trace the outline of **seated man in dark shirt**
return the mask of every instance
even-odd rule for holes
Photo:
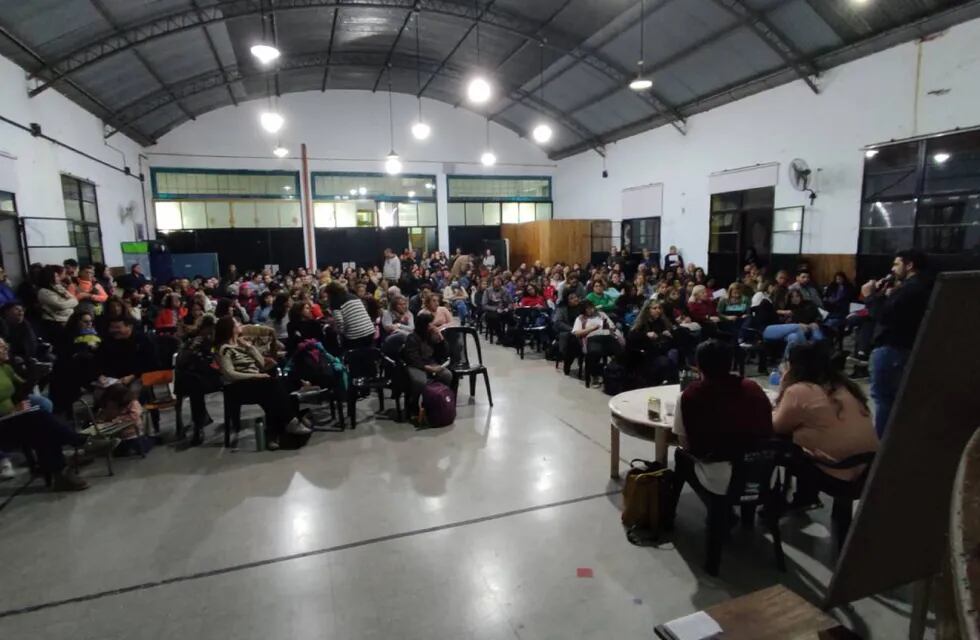
[[[677,498],[685,481],[699,493],[706,491],[720,495],[726,494],[731,475],[731,463],[724,461],[772,436],[772,406],[764,391],[754,382],[731,373],[733,358],[732,348],[719,340],[709,340],[699,346],[696,353],[697,366],[702,378],[688,386],[681,395],[675,410],[673,431],[678,436],[681,446],[675,453],[676,493]]]
[[[126,316],[109,320],[107,334],[98,351],[98,372],[103,376],[117,379],[124,385],[131,386],[138,383],[142,374],[149,371],[154,371],[160,368],[155,347],[144,333],[135,331],[133,318]]]

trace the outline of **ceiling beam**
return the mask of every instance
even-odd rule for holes
[[[391,59],[404,32],[404,31],[412,17],[417,12],[414,7],[408,11],[401,25],[398,30],[390,48],[389,49],[383,65],[379,70],[378,75],[372,89],[372,93],[376,92],[386,70],[388,70]]]
[[[71,79],[67,79],[66,83],[73,90],[77,92],[100,111],[101,115],[95,114],[106,123],[127,135],[135,141],[146,146],[155,144],[155,140],[137,129],[120,122],[117,118],[112,115],[113,111],[103,102]],[[49,66],[44,58],[18,37],[0,24],[0,34],[20,49],[43,67]]]
[[[713,0],[716,5],[746,24],[755,34],[760,39],[783,60],[785,64],[792,68],[815,94],[819,94],[820,90],[813,78],[819,76],[820,71],[785,34],[775,27],[763,13],[759,12],[744,4],[743,0]]]
[[[210,51],[219,69],[225,74],[225,69],[218,53],[213,39],[207,26],[202,26],[201,29],[204,34]],[[234,105],[238,106],[238,101],[230,84],[226,86],[229,97]],[[201,17],[203,23],[203,16],[200,12],[200,7],[197,0],[191,0],[191,4]]]
[[[169,91],[169,86],[162,78],[137,47],[133,47],[132,52],[137,59],[156,82],[165,90]],[[121,27],[100,0],[89,0],[90,3],[116,33],[121,33]],[[175,102],[185,116],[192,120],[196,117],[181,101],[175,99]]]
[[[172,94],[163,90],[156,91],[132,102],[118,110],[114,115],[126,125],[133,126],[141,119],[171,104],[177,99],[184,99],[231,83],[254,79],[270,78],[276,71],[269,69],[254,70],[237,67],[227,67],[227,77],[218,70],[212,70],[171,86]],[[596,143],[598,137],[593,132],[557,107],[529,94],[519,87],[503,85],[504,90],[515,99],[526,104],[531,108],[544,113],[585,141]],[[330,67],[367,67],[376,68],[382,59],[380,52],[342,52],[332,54]],[[280,59],[279,71],[284,72],[322,67],[327,64],[324,53],[306,56],[284,57]],[[416,68],[415,56],[403,57],[396,55],[390,61],[391,68],[414,72]],[[466,70],[445,64],[440,71],[441,75],[461,83],[465,78]],[[424,71],[430,72],[438,67],[438,61],[422,59],[421,64]],[[527,133],[519,127],[513,126],[514,132],[523,137]],[[508,122],[498,118],[497,122]]]
[[[340,8],[338,7],[334,9],[332,20],[328,46],[326,54],[326,62],[324,66],[324,70],[321,85],[321,92],[325,92],[327,88],[329,77],[329,72],[331,68],[330,64],[331,56],[332,56],[338,18]]]

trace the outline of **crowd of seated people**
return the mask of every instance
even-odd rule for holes
[[[142,398],[141,375],[176,364],[178,393],[189,398],[194,429],[191,443],[200,443],[211,419],[205,403],[206,395],[226,387],[241,398],[258,398],[266,414],[266,446],[274,450],[282,434],[308,434],[309,429],[288,394],[306,380],[279,379],[277,371],[312,341],[338,360],[349,350],[397,343],[410,381],[408,413],[417,420],[419,391],[430,380],[449,382],[441,331],[449,325],[476,324],[506,345],[522,341],[522,330],[533,329],[567,376],[580,357],[587,376],[602,376],[602,362],[620,364],[635,387],[677,382],[679,372],[694,365],[698,345],[716,339],[735,349],[757,343],[778,343],[786,358],[796,346],[824,342],[830,333],[855,329],[860,355],[866,358],[872,347],[871,330],[882,322],[866,314],[849,312],[858,291],[841,272],[821,291],[804,264],[794,276],[783,270],[771,275],[751,260],[738,281],[721,284],[672,248],[660,262],[646,252],[638,262],[615,250],[603,265],[523,263],[510,270],[504,260],[488,251],[483,255],[385,251],[381,266],[339,269],[240,272],[231,264],[223,277],[178,278],[170,282],[152,282],[136,264],[115,281],[103,265],[32,265],[27,279],[15,291],[0,278],[0,331],[13,382],[0,413],[9,413],[29,398],[18,386],[30,382],[46,392],[52,421],[71,418],[73,404],[85,394],[94,394],[96,402],[108,386],[121,385],[134,399]],[[31,380],[30,362],[54,363],[41,379]],[[868,292],[889,313],[885,286]],[[902,325],[888,333],[899,346],[910,339]],[[61,461],[50,456],[45,463],[56,467]],[[17,443],[4,440],[7,450]]]

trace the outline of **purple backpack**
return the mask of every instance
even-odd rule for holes
[[[448,386],[436,381],[428,381],[422,393],[422,404],[428,424],[434,427],[442,427],[450,425],[455,421],[456,413],[456,398],[454,393]]]

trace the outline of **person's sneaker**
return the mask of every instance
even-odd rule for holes
[[[313,432],[312,430],[301,423],[298,419],[294,418],[286,425],[285,432],[292,435],[307,435]]]
[[[279,443],[275,440],[268,440],[266,443],[266,449],[269,451],[276,451],[280,449]]]
[[[0,481],[12,480],[16,475],[12,462],[9,458],[0,459]]]
[[[79,491],[87,489],[89,484],[79,477],[71,469],[67,468],[53,475],[52,491]]]

